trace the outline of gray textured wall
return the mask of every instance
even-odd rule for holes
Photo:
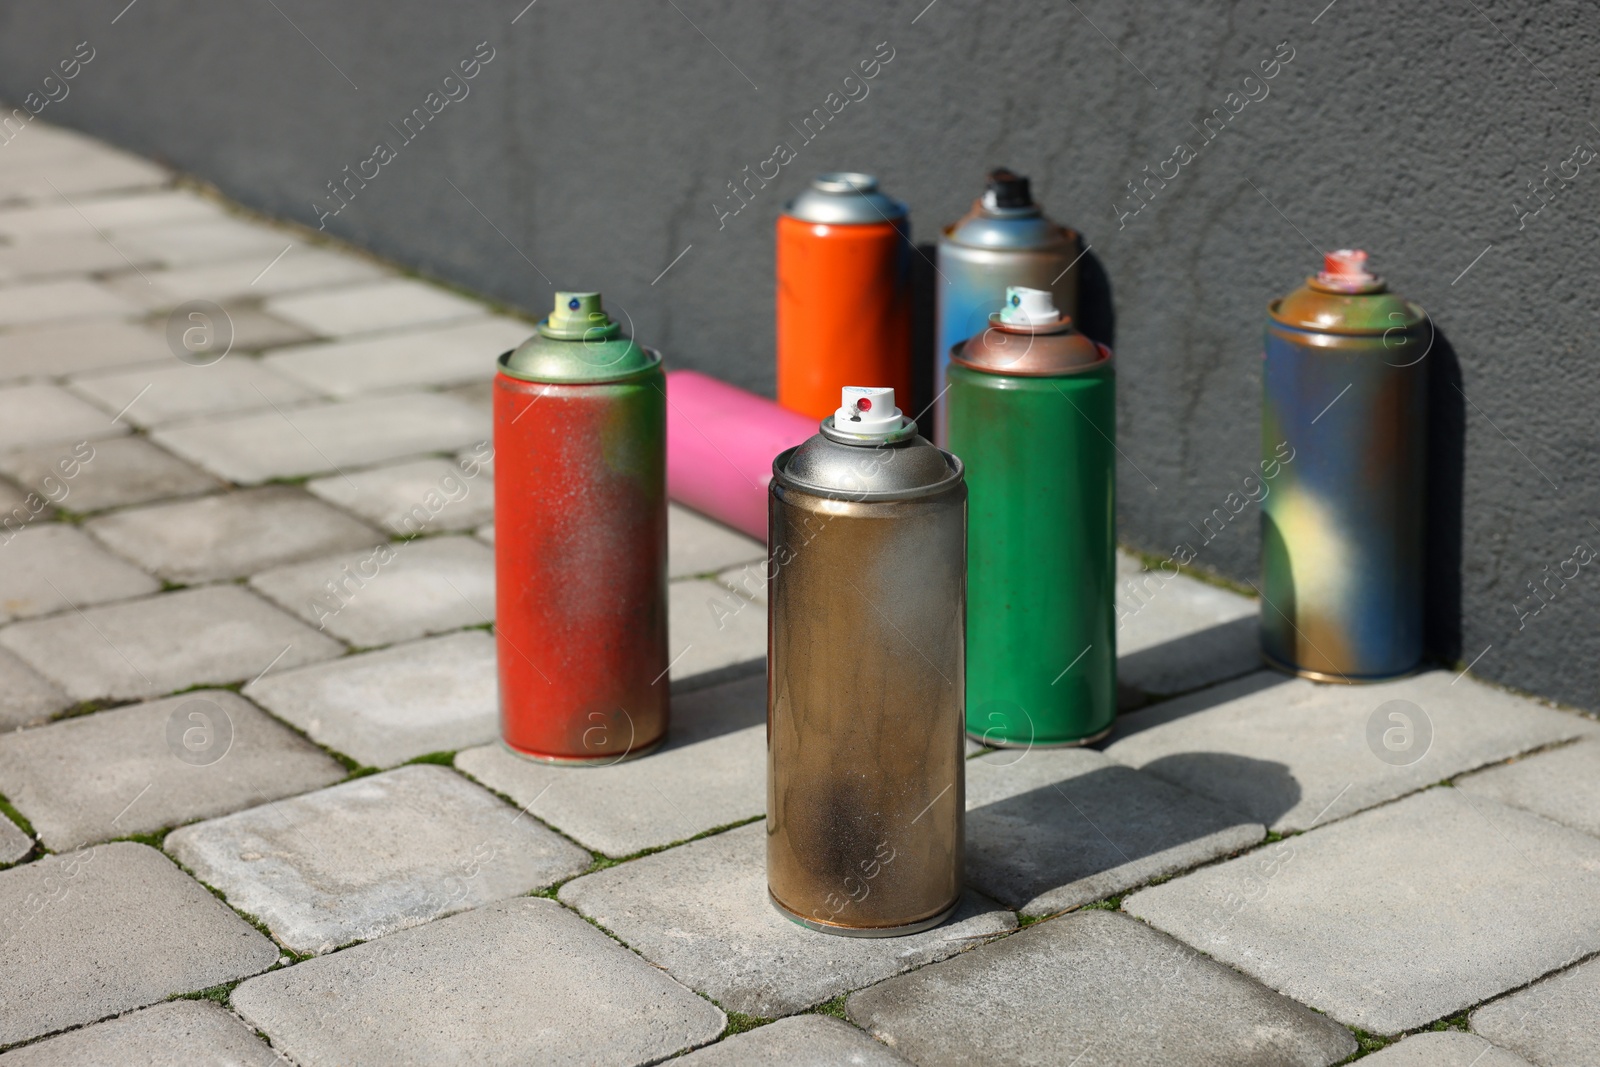
[[[1164,555],[1235,487],[1256,461],[1262,305],[1316,267],[1316,247],[1364,246],[1394,286],[1429,310],[1449,343],[1439,351],[1435,572],[1441,648],[1493,679],[1589,707],[1600,706],[1600,560],[1587,566],[1534,617],[1526,583],[1556,572],[1580,541],[1600,548],[1594,356],[1600,163],[1584,167],[1540,214],[1518,222],[1528,188],[1585,142],[1596,147],[1597,17],[1577,0],[1475,0],[1397,5],[1358,0],[1153,5],[959,0],[783,4],[697,0],[482,2],[247,0],[235,3],[99,0],[8,5],[0,15],[0,94],[18,100],[77,40],[90,39],[99,55],[47,116],[168,162],[260,210],[314,225],[325,183],[365,158],[482,41],[496,57],[328,226],[331,232],[422,270],[533,310],[546,307],[551,285],[600,288],[675,365],[702,368],[754,389],[771,390],[773,222],[780,203],[818,169],[871,169],[910,206],[919,242],[965,209],[986,166],[1003,162],[1030,174],[1046,207],[1084,233],[1112,284],[1121,372],[1121,534],[1127,541]],[[864,99],[848,105],[742,213],[717,223],[726,183],[768,156],[881,41],[894,50]],[[1193,125],[1227,98],[1283,41],[1294,58],[1154,200],[1130,218],[1125,184],[1200,138]],[[1240,580],[1255,575],[1256,516],[1246,513],[1198,562]]]

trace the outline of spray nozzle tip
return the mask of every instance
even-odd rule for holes
[[[1001,323],[1009,325],[1039,326],[1053,324],[1061,321],[1062,315],[1055,305],[1052,293],[1046,290],[1017,286],[1008,286],[1006,292],[1005,303],[999,314]]]
[[[1359,289],[1373,284],[1377,279],[1366,270],[1367,252],[1360,250],[1342,249],[1325,254],[1323,271],[1318,275],[1318,283],[1337,289]]]
[[[841,404],[834,416],[835,429],[857,434],[879,434],[891,432],[900,428],[903,414],[895,405],[895,397],[893,388],[847,386],[842,389]]]

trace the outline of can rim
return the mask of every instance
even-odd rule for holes
[[[788,459],[801,445],[795,445],[779,453],[773,460],[772,485],[806,493],[826,499],[859,503],[889,502],[935,496],[962,482],[964,477],[964,465],[959,457],[945,449],[940,449],[949,467],[946,476],[931,484],[906,489],[851,492],[810,483],[793,476],[786,469]]]
[[[649,364],[621,374],[607,377],[576,378],[537,377],[516,372],[509,367],[509,361],[518,348],[509,349],[496,358],[496,363],[499,373],[512,380],[551,385],[595,385],[620,383],[642,378],[661,371],[663,360],[660,350],[641,345],[639,347],[650,359]]]

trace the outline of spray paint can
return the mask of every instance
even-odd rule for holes
[[[951,915],[962,892],[964,785],[963,717],[966,496],[961,461],[917,435],[915,423],[897,409],[890,389],[846,387],[842,405],[808,442],[777,455],[770,489],[767,861],[770,899],[783,915],[814,930],[856,936],[888,936],[928,929]]]
[[[1044,290],[1010,286],[1002,310],[991,315],[989,328],[955,347],[948,373],[949,445],[966,463],[969,501],[967,732],[983,744],[1000,747],[1081,745],[1107,735],[1116,713],[1115,582],[1115,385],[1111,351],[1077,332]]]
[[[990,172],[986,190],[965,217],[944,229],[936,249],[938,270],[935,381],[938,417],[935,440],[949,448],[945,391],[951,350],[955,345],[988,329],[990,313],[1004,301],[1007,287],[1016,285],[1052,292],[1055,305],[1068,319],[1077,316],[1078,264],[1082,251],[1079,235],[1049,219],[1032,199],[1029,180],[1003,167]]]
[[[785,207],[777,222],[776,258],[777,398],[781,405],[818,421],[833,412],[841,388],[852,381],[880,381],[904,399],[911,397],[911,312],[909,219],[904,205],[881,192],[871,174],[824,173]]]
[[[621,336],[620,325],[606,316],[599,293],[557,292],[555,308],[526,343],[500,357],[494,387],[497,632],[502,734],[506,746],[520,755],[551,763],[607,764],[646,752],[664,740],[668,719],[666,588],[665,394],[659,354]]]
[[[1320,681],[1363,682],[1395,677],[1418,670],[1424,654],[1423,613],[1427,356],[1433,333],[1424,311],[1390,292],[1382,279],[1367,272],[1365,252],[1341,251],[1326,255],[1324,270],[1291,294],[1270,304],[1265,340],[1262,472],[1273,488],[1262,505],[1262,652],[1270,665]]]

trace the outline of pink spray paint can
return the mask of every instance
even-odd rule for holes
[[[670,498],[764,542],[767,534],[768,489],[774,456],[807,440],[815,434],[815,421],[764,398],[696,372],[682,369],[667,374],[667,487]]]

